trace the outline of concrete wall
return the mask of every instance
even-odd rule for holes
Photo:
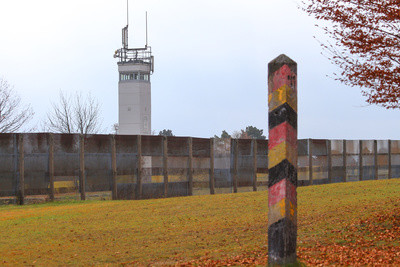
[[[56,134],[40,133],[30,134],[0,134],[0,197],[16,196],[22,187],[25,196],[38,195],[50,195],[54,183],[54,195],[60,195],[74,193],[79,193],[81,166],[83,166],[84,184],[83,193],[88,194],[95,192],[109,192],[110,197],[115,186],[118,198],[127,199],[167,197],[215,192],[220,193],[232,192],[235,182],[239,191],[247,191],[255,189],[266,190],[268,182],[268,140],[250,140],[246,139],[215,141],[212,151],[210,139],[204,138],[175,137],[123,135],[89,135],[84,138],[84,152],[81,157],[80,150],[82,145],[80,136],[75,134]],[[332,182],[341,182],[374,179],[385,179],[389,177],[400,177],[400,141],[373,140],[331,140],[298,140],[298,185],[320,184]],[[115,151],[116,173],[113,172],[113,147],[115,143]],[[23,139],[23,154],[21,154],[19,143],[21,135]],[[53,159],[49,156],[53,139]],[[21,155],[23,155],[23,170],[20,165]],[[51,163],[54,167],[54,174],[51,173]],[[215,167],[210,170],[211,162]],[[237,143],[238,150],[233,149]],[[22,180],[24,187],[19,186]]]

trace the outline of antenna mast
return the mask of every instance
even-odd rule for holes
[[[146,18],[145,16],[146,20],[146,43],[145,47],[147,48],[148,44],[148,33],[147,18],[147,10],[146,13]]]
[[[148,44],[148,23],[147,10],[145,16],[146,29],[145,36],[146,40],[145,47],[135,48],[129,48],[128,43],[128,37],[129,15],[129,0],[126,0],[126,4],[127,10],[126,9],[127,22],[126,26],[122,30],[122,48],[116,50],[114,54],[114,58],[119,58],[120,60],[118,64],[130,63],[139,64],[145,64],[150,66],[150,74],[154,72],[154,57],[152,54],[151,48]]]
[[[128,33],[129,17],[128,0],[127,1],[127,24],[122,30],[122,43],[123,49],[128,49]],[[125,57],[126,55],[126,51],[124,51]]]
[[[129,24],[129,9],[128,0],[127,1],[127,27]]]

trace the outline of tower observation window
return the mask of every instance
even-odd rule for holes
[[[150,74],[148,73],[135,72],[131,73],[120,73],[120,81],[136,80],[149,81],[150,79]]]

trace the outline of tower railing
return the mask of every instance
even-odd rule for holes
[[[148,46],[144,48],[131,48],[133,49],[126,48],[122,48],[115,51],[114,58],[120,58],[119,63],[123,63],[127,62],[132,63],[130,62],[137,63],[152,64],[153,62],[153,57],[151,53],[151,47]]]

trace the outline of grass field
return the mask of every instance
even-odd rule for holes
[[[21,265],[112,265],[116,264],[149,265],[173,265],[177,263],[184,265],[192,265],[263,264],[267,263],[267,191],[246,193],[211,195],[139,201],[99,201],[51,203],[21,206],[0,206],[0,264]],[[343,183],[298,188],[298,252],[299,260],[307,265],[330,264],[337,265],[400,264],[400,179]]]

